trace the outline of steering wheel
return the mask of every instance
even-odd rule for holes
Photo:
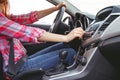
[[[52,25],[51,26],[49,30],[49,32],[54,33],[56,33],[60,24],[65,11],[65,7],[64,6],[62,7],[61,8],[58,12],[54,20]]]

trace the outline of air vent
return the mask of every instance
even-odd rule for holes
[[[111,15],[103,24],[100,28],[99,31],[104,31],[111,22],[116,19],[119,15]]]

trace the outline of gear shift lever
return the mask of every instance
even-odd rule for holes
[[[60,50],[59,57],[60,61],[58,65],[56,67],[57,70],[60,71],[64,71],[66,68],[66,64],[65,66],[66,63],[65,62],[66,56],[67,58],[68,52],[66,50],[62,50],[61,52]]]
[[[60,61],[58,65],[56,66],[55,67],[55,68],[46,72],[46,76],[47,75],[51,76],[50,75],[58,74],[63,72],[67,69],[66,65],[65,60],[68,54],[68,52],[64,50],[62,50],[61,52],[60,50],[59,57]]]
[[[64,65],[64,62],[68,54],[68,52],[64,50],[59,53],[60,63],[63,63]]]

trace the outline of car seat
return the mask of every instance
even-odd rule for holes
[[[44,71],[39,69],[34,69],[28,70],[21,72],[19,72],[19,71],[25,60],[26,59],[28,58],[26,57],[24,57],[21,59],[15,64],[14,61],[14,50],[13,45],[14,47],[13,39],[11,39],[10,44],[10,51],[8,65],[8,69],[5,75],[5,72],[4,74],[3,67],[3,60],[2,53],[0,53],[0,80],[5,80],[6,75],[7,76],[12,80],[41,80],[42,78],[43,73],[44,75]]]
[[[32,70],[25,71],[17,74],[13,77],[10,79],[15,80],[41,80],[42,79],[42,75],[44,75],[44,71],[36,69],[32,69]],[[3,58],[1,52],[0,55],[0,80],[6,80],[5,77],[3,70]]]

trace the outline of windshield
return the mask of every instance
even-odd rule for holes
[[[11,8],[11,13],[16,14],[22,14],[27,13],[31,11],[37,10],[41,10],[49,8],[55,6],[53,5],[46,0],[33,0],[35,1],[31,0],[10,0]],[[120,0],[66,0],[68,1],[79,9],[80,11],[89,13],[95,15],[98,11],[107,6],[116,5],[120,4]],[[45,24],[43,23],[48,24],[52,24],[55,17],[57,13],[58,12],[55,12],[41,19],[37,22],[35,23],[41,23]],[[64,0],[49,0],[52,1],[66,1]],[[73,11],[75,12],[75,8]]]
[[[95,15],[98,11],[108,6],[115,5],[120,5],[120,0],[66,0],[68,1],[78,8],[80,10],[83,12],[85,12],[90,13]]]

